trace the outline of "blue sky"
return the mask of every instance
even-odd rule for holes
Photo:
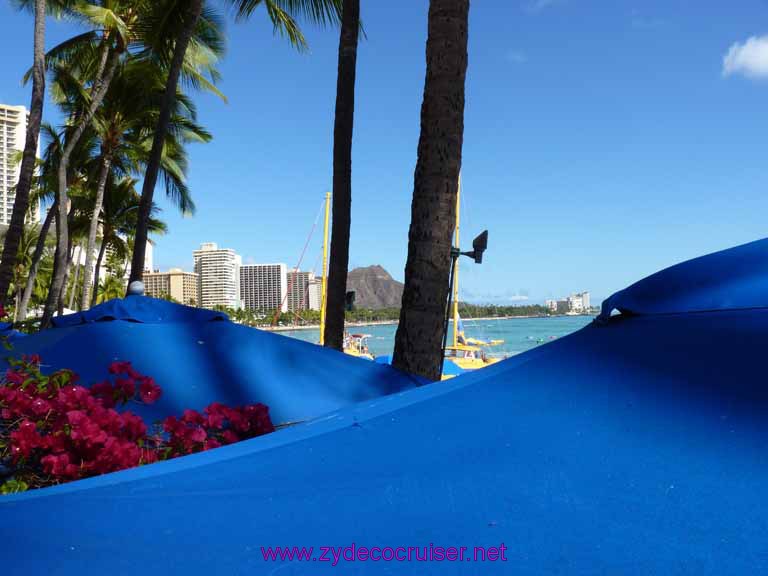
[[[580,0],[474,0],[471,8],[463,173],[463,235],[468,239],[488,227],[491,244],[483,266],[462,265],[462,294],[468,300],[507,303],[541,300],[589,289],[596,301],[658,269],[698,255],[768,236],[768,117],[765,112],[768,84],[768,2],[755,0],[731,2]],[[155,267],[191,267],[192,251],[206,240],[237,249],[246,262],[296,262],[332,179],[332,138],[338,31],[305,28],[312,50],[301,55],[273,34],[262,11],[247,24],[228,23],[229,51],[221,66],[228,105],[208,95],[196,95],[201,121],[215,134],[212,144],[192,147],[190,183],[199,211],[193,218],[182,218],[161,200],[171,233],[156,240]],[[427,0],[361,1],[367,37],[359,48],[353,168],[353,215],[351,267],[380,263],[399,279],[403,276],[424,76]],[[28,105],[29,91],[18,82],[31,60],[31,16],[14,12],[6,1],[0,4],[3,34],[0,38],[0,102]],[[319,263],[320,233],[319,225],[302,267],[310,269]],[[49,24],[49,46],[74,33],[71,25]],[[50,105],[45,118],[57,119]]]

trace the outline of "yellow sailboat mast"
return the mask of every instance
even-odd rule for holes
[[[321,300],[320,333],[319,344],[324,346],[324,333],[326,317],[327,291],[327,270],[328,248],[329,224],[330,208],[331,192],[327,192],[325,199],[324,237],[323,239],[322,273],[321,296]]]
[[[453,347],[458,346],[459,297],[459,262],[457,257],[454,262],[455,269],[454,273],[453,296]],[[459,173],[459,177],[456,201],[455,247],[460,248],[460,208],[461,186],[461,176]]]

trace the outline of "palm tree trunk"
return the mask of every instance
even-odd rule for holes
[[[131,264],[131,271],[128,284],[143,277],[146,247],[148,236],[149,221],[151,215],[154,191],[159,173],[163,150],[173,107],[175,103],[177,87],[187,49],[200,17],[203,5],[203,0],[190,0],[188,6],[184,25],[176,41],[164,93],[159,116],[154,134],[152,146],[145,173],[144,178],[136,228],[134,247]]]
[[[26,319],[27,309],[32,293],[34,289],[35,281],[45,247],[45,244],[49,230],[57,211],[57,205],[55,202],[49,209],[40,231],[33,256],[29,273],[22,298],[18,308],[17,318],[19,322]]]
[[[95,81],[90,105],[85,115],[81,118],[63,150],[58,169],[58,183],[57,194],[58,208],[57,231],[57,247],[51,284],[41,323],[41,329],[47,328],[57,307],[58,299],[61,293],[67,264],[67,253],[69,244],[67,214],[68,210],[67,177],[69,159],[82,135],[89,124],[107,92],[120,58],[120,53],[114,49],[104,77]]]
[[[102,263],[105,253],[107,244],[104,233],[103,236],[98,256],[96,262],[94,275],[93,282],[93,292],[90,304],[91,306],[95,306],[97,303],[98,289],[100,273]]]
[[[399,324],[396,336],[393,364],[396,368],[434,380],[439,379],[442,371],[442,342],[451,260],[450,255],[455,218],[455,206],[462,155],[468,28],[469,0],[430,0],[426,54],[427,67],[421,115],[421,129],[415,173],[404,288]]]
[[[34,173],[39,135],[43,111],[45,88],[45,32],[46,0],[35,0],[33,81],[31,102],[24,149],[16,191],[12,215],[6,235],[0,262],[0,307],[5,305],[8,291],[13,275],[19,245],[23,232],[24,224],[29,207],[30,194]]]
[[[75,260],[75,267],[73,280],[69,298],[68,306],[67,306],[70,310],[74,310],[75,301],[76,295],[78,292],[78,282],[80,267],[80,260],[82,256],[82,247],[79,243],[75,249],[78,254],[77,258]]]
[[[326,306],[326,321],[324,338],[325,346],[339,350],[343,350],[343,341],[345,310],[345,299],[348,267],[351,218],[351,188],[352,148],[357,50],[359,25],[360,0],[344,0],[339,46],[334,135],[333,182],[333,219]]]
[[[83,280],[83,286],[81,302],[81,310],[87,310],[90,305],[92,265],[93,261],[92,255],[95,248],[98,225],[101,212],[106,184],[111,165],[112,157],[109,151],[102,150],[102,157],[101,170],[97,187],[93,213],[90,223],[84,267]]]
[[[63,277],[63,281],[56,305],[56,311],[58,316],[63,315],[69,280],[71,270],[74,256],[74,248],[73,248],[70,235],[70,241],[67,252],[67,257]]]

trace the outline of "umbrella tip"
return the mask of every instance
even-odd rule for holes
[[[142,281],[137,280],[130,283],[128,287],[127,296],[143,296],[145,291],[144,285]]]

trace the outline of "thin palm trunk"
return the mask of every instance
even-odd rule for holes
[[[324,340],[326,346],[342,351],[345,313],[345,301],[349,252],[351,217],[351,187],[352,149],[357,49],[359,25],[359,0],[344,0],[339,46],[334,135],[333,168],[333,220],[327,292],[326,317]]]
[[[404,288],[399,325],[396,335],[393,365],[401,370],[434,380],[439,379],[442,371],[442,342],[451,260],[450,256],[455,217],[455,206],[462,155],[468,28],[469,0],[430,0],[426,54],[427,67],[421,115],[421,129],[415,173]]]
[[[120,56],[120,52],[113,50],[104,77],[95,81],[90,105],[85,115],[79,119],[78,123],[72,135],[68,138],[61,157],[58,169],[58,178],[57,199],[58,203],[57,236],[57,247],[51,284],[41,323],[41,329],[47,328],[54,313],[64,284],[67,265],[67,256],[69,241],[68,235],[67,214],[68,209],[67,176],[69,160],[77,144],[101,103],[108,89],[118,64]]]
[[[96,262],[93,281],[93,293],[91,299],[90,305],[94,307],[97,303],[99,280],[101,267],[104,256],[106,251],[107,243],[103,236],[98,256]]]
[[[104,193],[112,159],[111,153],[107,150],[102,150],[102,157],[101,170],[97,187],[93,213],[91,218],[85,258],[83,278],[83,286],[81,302],[81,310],[86,310],[90,307],[91,284],[91,280],[93,259],[92,256],[95,249],[97,233],[100,215],[103,203]]]
[[[49,209],[40,231],[33,256],[29,273],[22,298],[18,308],[17,318],[19,322],[26,319],[27,310],[34,288],[36,278],[45,247],[45,244],[50,227],[57,212],[57,205],[55,202]]]
[[[80,262],[82,255],[82,247],[79,243],[75,249],[77,253],[77,257],[75,260],[75,264],[73,280],[70,292],[69,301],[67,306],[70,310],[74,310],[75,300],[76,296],[78,292],[78,283],[80,267]]]
[[[13,212],[5,238],[0,265],[0,307],[4,306],[12,279],[19,246],[30,201],[30,192],[33,180],[39,135],[43,111],[45,88],[45,28],[46,0],[35,0],[33,80],[29,119],[27,126],[25,144],[20,170],[20,175],[16,188]]]
[[[152,210],[153,196],[159,173],[164,145],[176,97],[177,87],[187,49],[201,15],[204,0],[190,0],[188,6],[184,25],[176,41],[167,80],[158,120],[154,134],[152,146],[145,173],[136,227],[134,247],[131,263],[131,270],[128,286],[133,281],[142,279],[143,274],[150,216]]]
[[[70,274],[74,257],[74,249],[72,246],[70,236],[70,243],[67,252],[67,257],[63,277],[63,282],[57,302],[56,309],[57,315],[61,316],[64,312],[65,303]]]

